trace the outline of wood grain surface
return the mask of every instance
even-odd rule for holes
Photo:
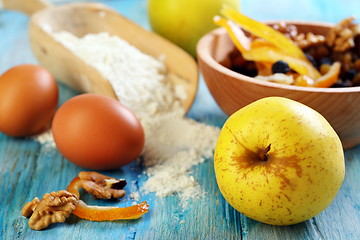
[[[206,192],[205,197],[190,204],[185,208],[180,207],[178,196],[158,198],[153,194],[141,194],[140,201],[147,200],[151,210],[140,219],[129,221],[91,222],[72,216],[63,224],[55,224],[42,231],[36,231],[29,229],[26,218],[22,217],[20,213],[22,206],[36,196],[41,197],[44,193],[65,188],[71,179],[82,169],[65,160],[57,150],[46,147],[31,139],[16,139],[0,134],[0,239],[202,239],[351,239],[360,239],[360,145],[345,151],[346,163],[346,176],[343,185],[333,203],[324,211],[314,218],[300,224],[284,227],[279,227],[263,224],[248,218],[234,210],[222,197],[216,184],[212,158],[193,168],[194,176]],[[329,0],[307,0],[297,1],[275,0],[271,1],[251,0],[242,0],[241,4],[243,12],[252,17],[261,20],[286,19],[298,19],[330,22],[334,23],[350,15],[360,16],[360,2],[356,0],[341,1]],[[19,13],[4,11],[0,11],[0,73],[12,66],[23,63],[37,63],[30,49],[28,34],[28,17]],[[202,78],[200,78],[199,89],[194,103],[187,116],[199,121],[221,127],[227,117],[218,107],[209,93]],[[146,0],[119,0],[117,1],[103,1],[130,19],[149,29],[146,12]],[[135,162],[117,171],[102,172],[111,176],[128,180],[127,192],[138,191],[146,179],[141,165]],[[91,204],[125,206],[131,205],[131,199],[127,196],[117,202],[96,201],[84,194],[85,201]],[[78,93],[60,84],[61,103]]]

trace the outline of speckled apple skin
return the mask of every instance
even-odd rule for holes
[[[215,150],[214,163],[217,182],[222,194],[229,204],[237,210],[250,218],[266,223],[276,225],[287,225],[299,223],[314,217],[328,207],[341,187],[345,173],[344,154],[339,137],[324,117],[314,110],[298,102],[280,97],[270,97],[261,99],[239,110],[229,117],[221,130]],[[270,145],[267,161],[261,161],[258,153]]]

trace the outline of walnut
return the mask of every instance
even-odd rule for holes
[[[81,180],[82,187],[90,194],[91,194],[96,198],[108,199],[113,198],[120,198],[125,196],[126,191],[122,189],[126,186],[126,180],[122,179],[118,179],[106,176],[96,172],[79,172],[79,176]]]
[[[32,201],[27,203],[28,204],[25,204],[22,210],[22,216],[29,218],[33,213],[38,205],[39,205],[40,201],[38,197],[35,197]]]
[[[36,230],[40,230],[49,226],[50,224],[60,222],[65,222],[66,219],[75,209],[78,199],[75,195],[63,190],[56,192],[46,193],[40,201],[36,196],[32,201],[25,204],[22,210],[22,215],[26,217],[30,218],[28,223],[30,228]]]
[[[326,37],[326,42],[328,46],[333,48],[334,51],[339,52],[343,52],[349,49],[354,47],[355,45],[354,39],[360,32],[359,26],[357,24],[353,23],[354,17],[349,17],[340,22],[330,30]]]
[[[310,32],[306,32],[308,33],[301,33],[294,37],[293,39],[296,44],[301,48],[304,49],[315,45],[319,45],[325,42],[325,37],[321,35],[316,35]]]
[[[291,24],[286,24],[286,23],[282,21],[280,22],[272,25],[272,26],[274,29],[282,33],[286,36],[291,39],[293,39],[298,35],[298,31],[296,26]]]
[[[321,35],[316,35],[310,32],[306,33],[299,33],[297,27],[294,25],[290,24],[286,24],[286,23],[282,21],[273,25],[272,26],[274,29],[282,33],[286,36],[294,41],[299,47],[303,49],[312,46],[321,44],[325,42],[325,37]]]

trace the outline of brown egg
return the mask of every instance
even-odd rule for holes
[[[8,70],[0,78],[0,131],[8,135],[15,137],[30,136],[38,133],[46,128],[50,124],[57,107],[58,101],[58,87],[56,82],[52,75],[45,69],[37,65],[27,64],[16,66]]]
[[[137,118],[131,111],[118,101],[109,97],[95,94],[83,94],[72,98],[63,104],[56,113],[52,125],[52,130],[55,142],[60,152],[70,161],[81,167],[97,170],[104,170],[115,169],[125,165],[136,159],[140,155],[144,145],[144,132],[142,126]]]

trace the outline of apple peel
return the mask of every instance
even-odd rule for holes
[[[87,205],[83,200],[79,200],[74,211],[72,213],[77,216],[84,219],[92,221],[102,221],[121,220],[138,219],[144,214],[148,212],[149,206],[146,201],[140,203],[129,207],[122,208],[114,207],[97,206]],[[80,194],[79,189],[82,188],[82,181],[79,177],[75,177],[70,183],[67,188],[67,191],[75,195],[80,199]]]

